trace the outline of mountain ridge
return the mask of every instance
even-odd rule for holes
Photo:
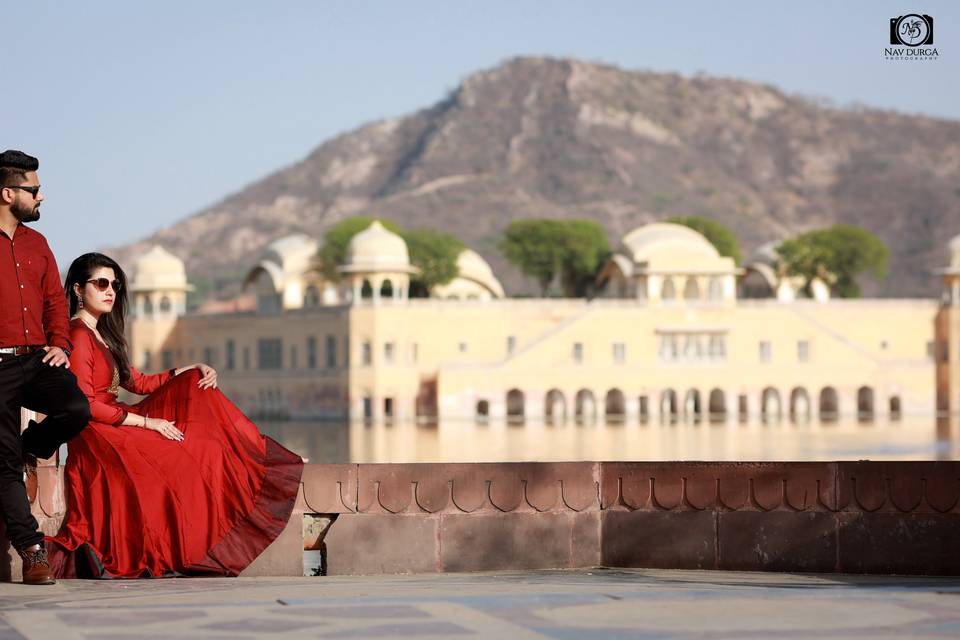
[[[509,294],[531,294],[537,286],[506,263],[496,250],[496,238],[511,220],[522,217],[590,217],[605,226],[613,246],[633,227],[676,215],[706,215],[731,227],[746,254],[766,242],[837,222],[859,224],[878,234],[891,247],[891,274],[882,285],[864,279],[865,294],[912,297],[937,295],[938,285],[930,271],[944,264],[946,239],[960,232],[960,121],[860,107],[845,110],[787,94],[772,86],[733,79],[636,71],[566,59],[519,57],[473,74],[437,103],[408,115],[371,122],[323,142],[301,160],[265,176],[204,209],[137,242],[108,249],[124,264],[156,242],[186,260],[188,275],[204,291],[222,297],[238,292],[240,279],[268,243],[285,234],[301,232],[320,238],[326,229],[352,214],[386,217],[406,227],[432,227],[455,234],[489,261]]]

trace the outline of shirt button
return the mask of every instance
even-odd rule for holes
[[[29,330],[27,329],[26,328],[25,333],[29,333]]]
[[[25,307],[22,309],[25,311],[27,311],[27,308]]]

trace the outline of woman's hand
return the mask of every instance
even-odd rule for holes
[[[200,389],[217,388],[218,375],[215,369],[204,363],[199,363],[194,366],[199,370],[201,377],[198,385]]]
[[[146,418],[144,428],[156,431],[168,439],[180,442],[184,440],[184,434],[175,427],[174,423],[160,418]]]

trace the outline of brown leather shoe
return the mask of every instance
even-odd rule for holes
[[[46,550],[41,544],[36,550],[17,551],[22,559],[23,584],[46,585],[51,585],[56,583],[47,559]]]

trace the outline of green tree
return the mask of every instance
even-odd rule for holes
[[[724,225],[714,220],[700,216],[679,216],[670,218],[665,222],[686,226],[702,234],[717,250],[721,255],[733,258],[735,264],[740,264],[742,256],[737,239],[730,229]]]
[[[346,261],[348,245],[353,236],[369,227],[377,218],[366,216],[354,216],[337,223],[326,232],[323,244],[316,257],[317,268],[322,272],[325,278],[334,281],[340,281],[339,267]],[[401,228],[390,220],[379,219],[384,227],[398,234],[402,233]]]
[[[544,297],[548,294],[551,285],[558,277],[565,296],[578,297],[590,294],[596,274],[610,255],[610,248],[603,228],[594,221],[585,219],[562,220],[544,219],[522,219],[511,222],[498,245],[507,260],[519,268],[523,273],[536,279]]]
[[[405,231],[401,234],[406,242],[411,262],[418,269],[418,273],[411,278],[410,294],[416,297],[427,297],[434,286],[448,283],[458,275],[457,259],[466,246],[458,238],[446,233],[425,229]]]
[[[553,281],[560,271],[564,251],[563,244],[566,236],[562,221],[547,219],[520,219],[510,223],[498,244],[499,249],[507,260],[518,268],[526,275],[535,278],[540,287],[542,296],[546,296]]]
[[[876,235],[860,227],[846,224],[837,224],[830,227],[809,232],[781,243],[776,249],[782,268],[789,274],[803,277],[805,281],[805,290],[809,293],[810,284],[815,277],[820,277],[830,283],[833,295],[844,298],[860,297],[860,288],[856,278],[867,271],[879,281],[886,276],[889,258],[889,249]]]
[[[565,295],[569,297],[583,297],[592,294],[598,272],[611,255],[606,233],[601,225],[590,219],[573,219],[563,222],[564,238],[560,269],[561,282]]]

